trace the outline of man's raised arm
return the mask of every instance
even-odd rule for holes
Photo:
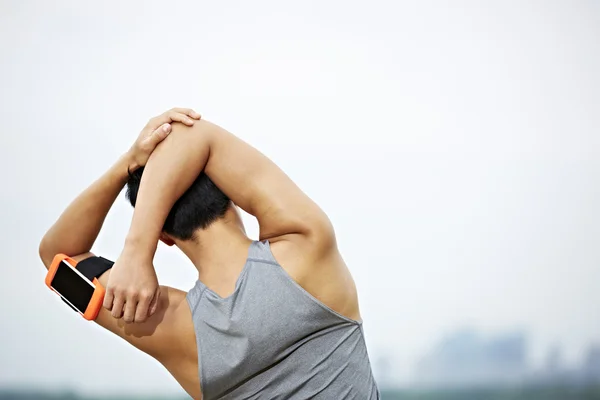
[[[315,236],[332,235],[331,227],[326,216],[318,206],[295,185],[290,178],[269,159],[250,145],[215,124],[202,120],[191,127],[175,124],[171,135],[153,153],[143,174],[128,240],[138,245],[139,250],[143,245],[154,251],[164,223],[171,208],[180,196],[187,190],[202,170],[237,205],[258,219],[260,227],[260,239],[273,239],[292,234]]]
[[[335,243],[333,228],[324,212],[292,182],[290,178],[269,159],[251,146],[215,124],[202,120],[189,127],[180,124],[174,124],[170,135],[152,154],[145,168],[138,193],[131,226],[123,252],[115,264],[104,306],[111,309],[114,292],[129,292],[135,297],[135,291],[144,289],[132,283],[137,269],[152,268],[152,260],[165,221],[173,205],[190,186],[202,171],[237,205],[258,219],[261,240],[268,239],[272,241],[298,238],[309,241],[315,251],[328,251]],[[130,269],[114,280],[118,269]]]

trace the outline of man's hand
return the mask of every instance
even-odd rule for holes
[[[130,249],[126,246],[112,268],[108,283],[104,300],[104,307],[111,312],[112,316],[118,319],[122,317],[125,322],[143,322],[156,311],[160,294],[160,289],[152,261],[140,253]]]
[[[149,159],[150,155],[159,143],[167,137],[171,130],[170,122],[180,122],[188,126],[194,125],[194,120],[198,120],[202,117],[193,110],[182,108],[174,108],[164,113],[151,119],[143,129],[134,143],[128,151],[128,157],[130,160],[130,172],[145,165]]]
[[[132,246],[126,245],[113,267],[107,285],[103,306],[110,311],[115,318],[123,318],[125,322],[143,322],[156,311],[160,294],[158,283],[152,260],[152,256],[145,252],[136,251]],[[171,131],[171,122],[181,122],[186,125],[190,126],[194,124],[194,120],[200,119],[200,115],[191,109],[174,108],[150,120],[144,128],[128,152],[129,168],[132,171],[146,164],[151,154],[159,143],[166,138]]]

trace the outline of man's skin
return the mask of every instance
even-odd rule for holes
[[[272,162],[258,151],[223,129],[199,118],[192,110],[174,109],[150,121],[132,148],[98,180],[75,199],[45,236],[40,245],[40,255],[47,268],[56,253],[65,253],[80,261],[93,255],[90,251],[107,213],[128,179],[128,170],[145,165],[131,227],[122,253],[112,269],[98,278],[107,289],[104,306],[95,322],[161,362],[188,393],[195,399],[201,399],[195,331],[190,310],[185,298],[187,292],[164,286],[158,287],[152,261],[158,240],[179,247],[198,270],[198,277],[205,285],[223,298],[232,293],[247,256],[250,243],[236,205],[258,219],[260,230],[259,239],[269,241],[273,255],[286,272],[304,289],[334,311],[354,320],[360,320],[356,289],[352,278],[337,248],[334,231],[326,215]],[[202,170],[233,201],[224,217],[196,232],[195,240],[178,240],[161,231],[172,205],[189,187]],[[164,125],[171,133],[161,130]]]

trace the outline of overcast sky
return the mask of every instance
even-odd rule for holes
[[[467,325],[489,334],[519,330],[527,331],[532,365],[539,364],[551,344],[562,343],[568,363],[578,363],[589,345],[600,340],[600,158],[600,7],[596,1],[301,1],[143,2],[23,1],[0,0],[0,102],[3,178],[1,204],[3,272],[0,282],[0,386],[37,382],[39,386],[68,387],[83,390],[183,393],[160,365],[112,335],[78,317],[43,285],[44,270],[36,252],[40,238],[70,201],[128,148],[148,118],[175,106],[191,107],[260,149],[277,163],[328,213],[336,228],[341,249],[357,283],[368,345],[373,361],[386,354],[394,356],[392,375],[398,383],[409,382],[413,363],[446,334]],[[109,216],[94,251],[109,258],[118,257],[132,214],[122,195]],[[156,263],[160,282],[188,290],[194,284],[195,270],[176,249],[159,248]],[[250,233],[257,235],[256,223],[247,217]]]

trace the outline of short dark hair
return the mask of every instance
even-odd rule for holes
[[[187,240],[194,239],[194,233],[199,229],[203,229],[207,227],[216,220],[224,216],[229,206],[230,202],[229,198],[215,185],[205,173],[201,172],[200,174],[185,193],[177,200],[170,211],[163,227],[163,231],[173,237],[182,240]],[[126,196],[134,208],[135,206],[139,188],[144,169],[143,167],[129,174]]]

